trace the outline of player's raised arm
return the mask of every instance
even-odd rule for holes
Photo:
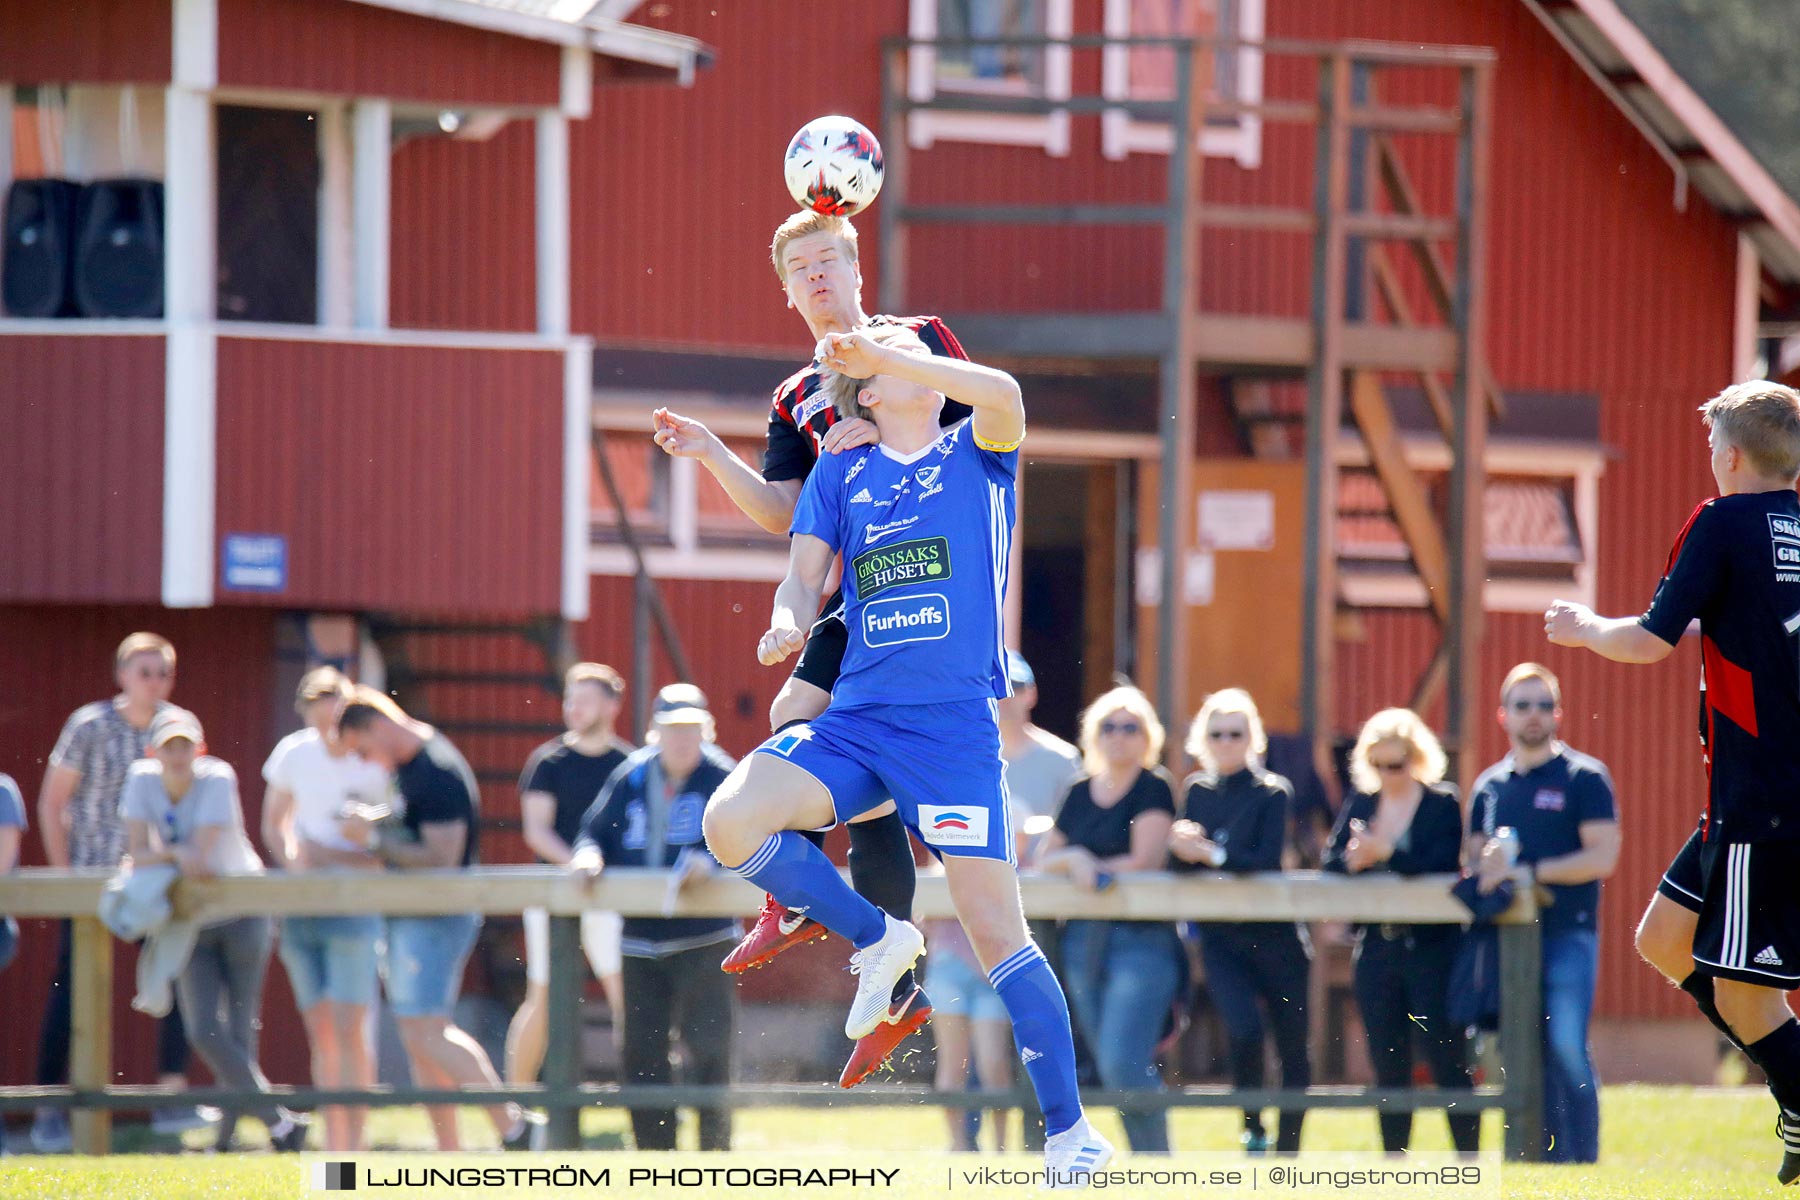
[[[1612,661],[1631,664],[1658,663],[1673,651],[1674,645],[1651,631],[1637,617],[1603,618],[1583,604],[1558,600],[1545,613],[1545,634],[1553,644],[1590,650]]]
[[[828,335],[821,341],[822,364],[849,377],[865,379],[880,373],[934,390],[973,409],[974,432],[988,446],[1015,447],[1024,437],[1025,417],[1022,393],[1016,380],[1006,372],[970,361],[940,356],[914,354],[883,345],[861,332]]]
[[[653,414],[653,441],[670,456],[700,459],[738,507],[767,532],[786,533],[801,486],[800,479],[770,481],[738,456],[702,423],[660,407]]]
[[[796,533],[791,539],[789,571],[776,591],[769,630],[759,640],[758,657],[763,666],[777,664],[799,650],[805,643],[805,630],[818,610],[824,583],[835,557],[835,551],[823,540],[813,535]]]

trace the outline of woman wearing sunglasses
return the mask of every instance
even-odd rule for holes
[[[1233,687],[1209,696],[1191,725],[1186,750],[1203,768],[1185,782],[1183,819],[1174,823],[1169,844],[1172,870],[1185,873],[1210,868],[1236,873],[1280,871],[1293,791],[1289,780],[1262,769],[1267,742],[1259,712],[1249,693]],[[1311,949],[1303,926],[1290,922],[1205,923],[1197,926],[1207,989],[1226,1029],[1233,1085],[1239,1089],[1260,1089],[1264,1084],[1265,1009],[1281,1063],[1283,1088],[1310,1087],[1307,1005]],[[1280,1154],[1299,1150],[1304,1110],[1282,1110],[1274,1148]],[[1252,1154],[1265,1153],[1271,1145],[1259,1111],[1245,1110],[1242,1144]]]
[[[1104,889],[1116,872],[1158,870],[1164,867],[1174,810],[1172,779],[1159,764],[1165,733],[1148,698],[1135,687],[1120,687],[1099,696],[1082,714],[1079,741],[1085,769],[1065,797],[1039,866],[1046,872],[1065,874],[1087,891]],[[1103,1086],[1109,1089],[1160,1089],[1154,1053],[1182,976],[1182,951],[1171,923],[1085,920],[1068,922],[1062,942],[1064,979],[1075,1018],[1096,1061]],[[1169,1147],[1165,1113],[1144,1111],[1120,1114],[1133,1151],[1166,1152]]]
[[[1461,865],[1461,812],[1455,788],[1443,780],[1447,761],[1438,739],[1414,711],[1394,707],[1377,713],[1364,723],[1352,753],[1349,771],[1356,791],[1344,804],[1324,857],[1324,869],[1352,874],[1386,871],[1401,875],[1456,873]],[[1439,1088],[1470,1088],[1465,1030],[1451,1028],[1447,1014],[1448,979],[1463,931],[1458,926],[1369,924],[1359,927],[1354,982],[1377,1086],[1387,1090],[1410,1087],[1415,1030],[1426,1046],[1432,1072]],[[1413,1114],[1383,1111],[1378,1117],[1384,1150],[1392,1154],[1408,1149]],[[1479,1112],[1446,1112],[1457,1151],[1470,1154],[1478,1150]]]

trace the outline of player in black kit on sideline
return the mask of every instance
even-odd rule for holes
[[[1780,384],[1757,380],[1728,388],[1699,409],[1710,432],[1711,466],[1721,494],[1696,508],[1679,536],[1649,610],[1640,617],[1600,618],[1583,605],[1558,601],[1545,614],[1546,635],[1558,645],[1584,647],[1616,662],[1654,663],[1668,656],[1693,620],[1700,622],[1703,670],[1701,729],[1709,780],[1707,808],[1699,828],[1676,858],[1646,913],[1637,941],[1645,958],[1692,995],[1704,1014],[1762,1068],[1780,1108],[1777,1125],[1785,1151],[1778,1178],[1785,1185],[1800,1179],[1800,1030],[1785,994],[1800,984],[1800,902],[1792,887],[1800,868],[1800,602],[1800,393]]]

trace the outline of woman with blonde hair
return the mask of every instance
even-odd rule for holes
[[[1183,819],[1174,823],[1170,837],[1171,869],[1182,874],[1209,868],[1237,874],[1280,870],[1294,788],[1287,779],[1263,769],[1267,740],[1258,708],[1248,692],[1232,687],[1209,695],[1190,727],[1186,748],[1203,768],[1184,782]],[[1234,1088],[1256,1090],[1264,1085],[1265,1023],[1273,1030],[1285,1089],[1304,1089],[1311,1084],[1307,1011],[1311,950],[1304,928],[1295,922],[1205,923],[1197,926],[1207,988],[1226,1029]],[[1280,1154],[1299,1150],[1304,1110],[1282,1110],[1274,1148]],[[1245,1110],[1242,1144],[1253,1155],[1271,1148],[1260,1111]]]
[[[1039,866],[1046,872],[1065,874],[1086,891],[1104,889],[1116,872],[1156,870],[1164,867],[1174,810],[1172,779],[1159,765],[1165,733],[1147,696],[1129,685],[1104,693],[1082,713],[1079,740],[1086,771],[1072,786],[1060,810]],[[1179,988],[1184,957],[1172,924],[1136,921],[1070,921],[1062,942],[1064,974],[1072,1010],[1095,1057],[1103,1085],[1110,1089],[1160,1089],[1154,1053],[1168,1010]],[[1134,1151],[1166,1152],[1169,1148],[1165,1113],[1140,1111],[1121,1114]]]
[[[1352,753],[1350,768],[1355,793],[1345,802],[1324,857],[1325,870],[1354,874],[1382,872],[1405,875],[1458,872],[1460,865],[1462,815],[1455,788],[1444,781],[1446,757],[1436,736],[1415,711],[1390,707],[1365,721]],[[1458,926],[1366,924],[1358,929],[1354,984],[1377,1086],[1389,1090],[1411,1086],[1414,1029],[1424,1037],[1434,1078],[1440,1088],[1470,1088],[1465,1031],[1451,1028],[1447,1013],[1448,980],[1463,931]],[[1378,1117],[1384,1149],[1392,1154],[1406,1151],[1410,1138],[1412,1113],[1383,1111]],[[1457,1151],[1470,1154],[1478,1150],[1480,1114],[1473,1111],[1446,1113]]]

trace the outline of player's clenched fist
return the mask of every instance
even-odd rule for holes
[[[1587,606],[1579,603],[1558,600],[1552,604],[1545,614],[1544,632],[1550,642],[1560,646],[1580,647],[1585,645],[1587,631],[1594,618],[1594,612]]]
[[[768,630],[759,641],[758,652],[759,661],[765,666],[780,663],[801,648],[805,641],[805,635],[801,630],[791,627],[776,627]]]

